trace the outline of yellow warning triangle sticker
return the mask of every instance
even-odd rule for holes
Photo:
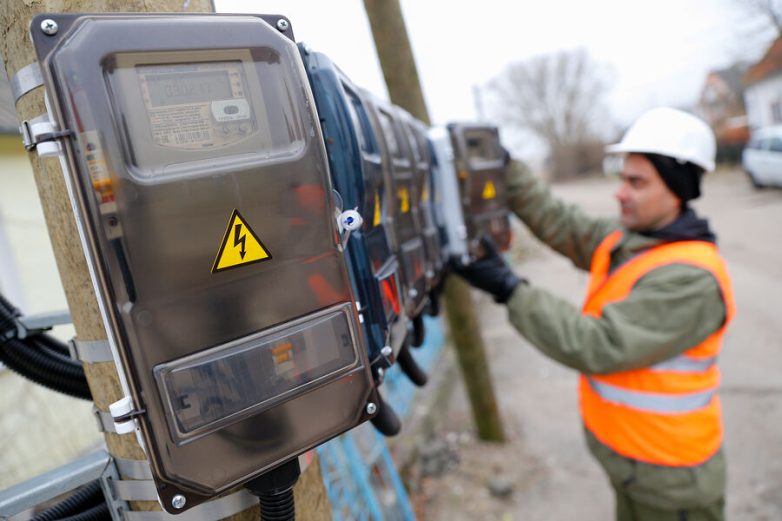
[[[406,187],[402,187],[397,190],[397,195],[400,200],[400,205],[399,210],[400,208],[401,213],[405,213],[409,212],[410,208],[410,196],[409,191]]]
[[[373,216],[373,227],[380,225],[381,221],[381,207],[379,195],[378,193],[375,193],[374,218]]]
[[[492,199],[496,197],[496,189],[492,181],[490,179],[485,185],[482,194],[482,198],[485,200]]]
[[[212,274],[227,269],[272,259],[271,254],[255,233],[241,216],[236,208],[232,214],[226,231],[212,269]]]

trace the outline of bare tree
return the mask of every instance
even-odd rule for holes
[[[747,14],[763,18],[776,32],[777,37],[782,35],[782,0],[736,0],[737,5],[744,10]]]
[[[538,56],[512,64],[488,85],[497,102],[496,116],[503,124],[518,130],[527,130],[543,141],[548,147],[552,166],[551,173],[554,178],[580,173],[594,166],[594,162],[602,159],[602,154],[586,153],[587,149],[598,144],[606,124],[607,114],[604,99],[609,83],[606,69],[592,60],[583,48]],[[599,159],[591,157],[599,155]]]

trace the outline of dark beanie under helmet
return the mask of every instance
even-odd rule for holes
[[[698,198],[701,194],[700,187],[701,178],[704,172],[703,168],[689,162],[681,163],[676,159],[666,156],[650,153],[641,154],[650,161],[668,188],[682,201],[682,206],[686,205],[687,201]]]

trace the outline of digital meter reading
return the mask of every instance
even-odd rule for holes
[[[241,61],[229,62],[214,62],[191,64],[172,64],[136,65],[136,71],[148,117],[154,143],[160,146],[179,149],[201,149],[230,145],[240,141],[256,131],[257,125],[246,96],[247,86]]]
[[[150,74],[146,76],[146,82],[150,102],[153,107],[208,102],[218,99],[225,99],[234,97],[229,74],[225,71],[218,71],[214,72],[206,71],[205,72],[189,73],[183,75],[178,73],[164,74]]]

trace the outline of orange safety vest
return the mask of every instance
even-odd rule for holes
[[[580,379],[580,403],[583,422],[596,438],[619,454],[629,458],[653,464],[669,466],[694,466],[707,460],[721,447],[723,434],[720,401],[716,391],[721,377],[716,362],[722,343],[724,332],[735,311],[730,279],[715,245],[704,241],[683,241],[659,245],[631,259],[609,274],[610,254],[613,247],[623,237],[620,230],[608,235],[596,249],[591,262],[591,278],[583,310],[584,315],[600,317],[604,306],[622,300],[628,296],[639,279],[658,267],[678,263],[696,266],[709,271],[718,281],[726,307],[726,318],[722,327],[699,344],[688,349],[682,354],[649,367],[605,375],[582,375]]]

